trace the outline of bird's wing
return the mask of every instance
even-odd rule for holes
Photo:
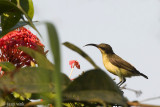
[[[136,68],[126,61],[124,60],[120,57],[115,54],[114,54],[109,57],[109,61],[114,65],[120,68],[122,68],[133,73],[137,74],[138,73],[139,74],[140,73]]]

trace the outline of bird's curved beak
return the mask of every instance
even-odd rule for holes
[[[84,46],[93,46],[98,48],[98,45],[96,44],[87,44]]]

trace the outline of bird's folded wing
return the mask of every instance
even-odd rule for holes
[[[113,56],[112,54],[109,58],[109,61],[114,65],[120,68],[122,68],[126,70],[136,74],[140,72],[136,69],[136,68],[126,61],[124,60],[120,57],[115,54]]]

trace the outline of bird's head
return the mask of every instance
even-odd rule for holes
[[[98,45],[96,44],[88,44],[84,46],[92,46],[96,47],[100,50],[102,54],[106,53],[107,54],[114,54],[114,53],[111,46],[108,44],[106,44],[102,43]]]

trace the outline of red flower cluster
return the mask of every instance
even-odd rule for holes
[[[4,36],[0,39],[0,62],[5,61],[7,61],[13,63],[17,68],[20,67],[26,66],[30,66],[30,62],[32,61],[35,62],[35,60],[31,57],[22,51],[18,49],[18,47],[23,46],[28,47],[41,52],[41,53],[45,53],[44,50],[44,46],[36,36],[37,35],[32,34],[29,30],[23,27],[20,28],[15,30],[11,32],[10,32]]]

